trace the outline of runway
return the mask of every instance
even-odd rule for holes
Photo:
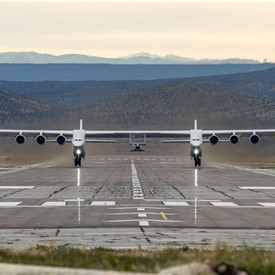
[[[133,232],[138,231],[148,244],[144,236],[147,232],[164,234],[169,240],[170,233],[202,232],[206,230],[211,237],[210,230],[219,230],[226,237],[228,230],[234,229],[235,234],[240,234],[258,231],[253,233],[251,239],[268,231],[273,237],[275,225],[275,181],[273,170],[244,169],[227,165],[204,163],[202,169],[194,169],[192,161],[180,157],[146,156],[138,154],[115,157],[111,156],[95,156],[82,163],[84,167],[78,168],[73,167],[71,162],[47,164],[20,168],[12,168],[0,169],[0,227],[3,232],[24,232],[35,229],[59,231],[69,230],[99,233],[105,231],[116,233],[128,231]]]

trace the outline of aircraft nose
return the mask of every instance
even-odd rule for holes
[[[192,146],[197,147],[201,146],[202,145],[202,141],[200,140],[192,140],[191,142]]]
[[[84,144],[83,140],[73,140],[73,145],[76,147],[80,147],[84,145]]]

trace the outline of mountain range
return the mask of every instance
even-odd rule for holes
[[[0,54],[0,63],[11,64],[258,64],[259,62],[255,60],[251,59],[232,58],[230,59],[202,59],[198,60],[174,55],[161,56],[149,54],[144,52],[116,58],[108,58],[95,56],[91,56],[78,54],[70,54],[56,55],[44,54],[33,52],[5,52]]]
[[[156,129],[186,129],[192,126],[195,117],[199,120],[200,127],[220,127],[245,128],[249,127],[256,128],[275,127],[275,85],[274,80],[275,68],[262,71],[221,76],[186,79],[175,79],[123,81],[75,81],[15,82],[0,81],[0,87],[1,91],[0,96],[2,100],[0,120],[6,123],[17,121],[21,128],[25,120],[31,121],[31,127],[41,127],[41,121],[50,128],[56,127],[65,128],[78,123],[79,118],[84,118],[86,128],[93,129],[108,129],[112,128],[135,129],[141,128]],[[53,122],[55,126],[51,126]]]

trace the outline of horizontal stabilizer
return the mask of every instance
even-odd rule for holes
[[[140,146],[138,145],[142,146],[146,146],[146,142],[131,142],[130,145],[133,146]]]

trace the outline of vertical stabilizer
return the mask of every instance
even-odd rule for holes
[[[197,119],[195,119],[194,122],[194,129],[197,130]]]
[[[83,122],[81,118],[80,121],[80,130],[83,130]]]

